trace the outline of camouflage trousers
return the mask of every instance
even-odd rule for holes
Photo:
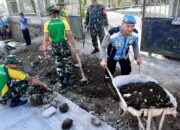
[[[25,80],[20,81],[12,80],[11,83],[11,87],[10,87],[8,92],[5,96],[0,99],[0,104],[6,104],[8,100],[9,100],[15,97],[19,96],[20,97],[24,95],[25,94],[28,87],[28,82]]]
[[[72,60],[71,53],[71,49],[69,44],[67,43],[69,42],[64,42],[62,43],[54,43],[50,44],[52,45],[52,55],[54,59],[56,64],[57,64],[57,68],[56,70],[59,77],[63,77],[66,74],[71,74],[73,69]]]
[[[90,33],[92,41],[94,47],[98,47],[98,43],[97,38],[98,36],[101,44],[102,42],[105,34],[104,29],[103,27],[90,26]]]

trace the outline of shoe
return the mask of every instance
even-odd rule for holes
[[[109,75],[105,75],[104,78],[104,79],[106,82],[109,81],[109,77],[110,79]]]
[[[68,87],[72,86],[72,83],[63,83],[61,88],[63,89]]]
[[[96,46],[95,48],[91,53],[91,54],[95,54],[95,53],[99,52],[99,50]]]
[[[32,44],[25,44],[25,46],[30,46]]]
[[[14,98],[11,100],[10,107],[14,107],[26,104],[27,102],[27,100],[21,100],[18,98]]]

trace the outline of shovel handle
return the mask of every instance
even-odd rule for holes
[[[112,81],[113,79],[113,77],[109,69],[108,68],[107,66],[106,69],[111,79]]]
[[[82,68],[82,64],[78,53],[75,54],[77,60],[80,67],[80,71],[81,71],[82,78],[85,78],[84,72]]]

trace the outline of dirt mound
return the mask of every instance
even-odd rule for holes
[[[163,89],[162,87],[157,84],[153,82],[148,82],[146,83],[133,83],[125,85],[119,88],[119,91],[122,93],[123,97],[127,103],[129,105],[127,106],[132,106],[134,108],[138,110],[145,108],[149,109],[150,108],[162,108],[173,107],[172,103],[170,101],[169,97]]]

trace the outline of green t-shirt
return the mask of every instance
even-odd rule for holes
[[[0,69],[0,96],[3,95],[2,92],[8,81],[8,79],[6,75],[6,73],[3,66],[1,64]]]
[[[70,30],[69,24],[64,20],[57,18],[56,19],[52,19],[44,24],[44,31],[45,33],[49,33],[51,40],[52,43],[57,43],[62,42],[66,40],[67,40],[66,33],[66,31]]]
[[[5,71],[4,66],[5,65],[0,65],[0,97],[2,97],[9,91],[9,87],[7,86],[8,80],[8,78]],[[27,77],[27,75],[22,72],[18,70],[11,69],[6,67],[8,71],[10,78],[15,79],[21,80],[25,80]]]

